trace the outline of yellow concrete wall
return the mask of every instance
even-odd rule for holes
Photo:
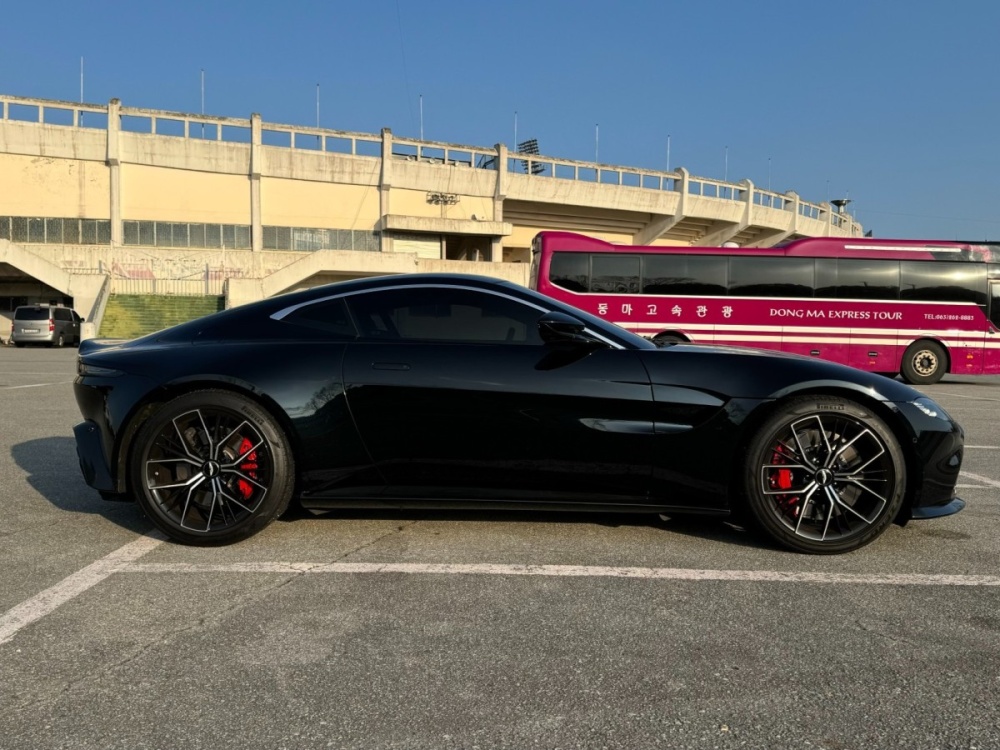
[[[429,190],[412,190],[394,187],[390,191],[389,199],[390,203],[388,214],[426,218],[437,218],[470,220],[474,214],[480,221],[493,221],[493,198],[462,195],[458,195],[458,203],[451,205],[430,204],[427,199]]]
[[[204,223],[250,224],[250,182],[248,176],[201,172],[128,164],[121,164],[121,203],[123,220],[147,220]]]
[[[532,241],[536,234],[545,229],[552,231],[550,226],[546,228],[527,226],[515,226],[511,235],[503,239],[504,248],[530,248]],[[613,232],[607,232],[574,230],[568,227],[562,231],[574,231],[578,233],[612,243],[629,245],[633,244],[632,235],[627,233]],[[679,241],[669,240],[658,240],[650,244],[654,246],[680,246],[688,244]]]
[[[380,217],[378,189],[371,187],[277,178],[261,177],[261,203],[262,223],[266,225],[315,228],[368,230],[373,229]]]
[[[110,218],[110,180],[108,168],[100,162],[10,154],[0,154],[0,215],[104,219]]]
[[[512,234],[502,240],[505,247],[530,247],[533,239],[544,228],[527,226],[515,226]],[[632,234],[605,232],[587,231],[579,233],[608,242],[620,244],[632,244]],[[575,231],[568,228],[564,231]]]

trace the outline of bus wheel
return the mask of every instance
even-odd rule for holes
[[[943,347],[935,342],[931,341],[917,341],[908,348],[903,357],[901,368],[901,374],[905,382],[916,385],[923,385],[932,384],[940,381],[947,369],[947,356]]]
[[[686,343],[685,339],[679,335],[667,333],[661,333],[653,337],[652,341],[659,347],[664,347],[681,343]]]
[[[744,483],[750,524],[791,550],[816,554],[834,554],[858,549],[882,534],[896,516],[904,500],[906,480],[905,459],[898,440],[880,417],[856,401],[833,396],[818,395],[798,398],[781,405],[759,429],[748,446]]]

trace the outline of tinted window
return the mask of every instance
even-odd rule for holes
[[[595,292],[624,293],[638,293],[640,288],[640,260],[639,256],[603,254],[594,254],[592,258],[591,281],[590,291]]]
[[[346,304],[342,298],[319,302],[300,308],[284,318],[284,322],[324,332],[335,338],[352,339],[357,337],[356,330],[348,314]]]
[[[901,278],[900,299],[907,300],[960,302],[970,302],[980,305],[986,305],[986,267],[978,264],[919,261],[905,261],[900,264],[901,268]]]
[[[648,294],[679,295],[712,295],[721,296],[726,295],[728,258],[721,256],[662,255],[644,257],[642,292]]]
[[[990,307],[990,318],[994,326],[1000,329],[1000,282],[992,282],[990,285],[991,296]]]
[[[15,311],[15,320],[27,320],[32,321],[49,320],[49,308],[20,308]]]
[[[730,258],[729,279],[729,294],[735,296],[779,297],[800,298],[813,296],[815,262],[811,259],[802,258],[760,257],[747,256]]]
[[[571,291],[580,292],[585,292],[589,291],[590,259],[589,254],[581,253],[554,253],[551,258],[549,276],[553,284]]]
[[[69,309],[65,308],[54,308],[54,317],[59,320],[66,321],[72,321],[72,315]]]
[[[815,297],[837,297],[837,261],[834,259],[815,259]]]
[[[897,299],[899,295],[899,263],[895,261],[840,259],[837,266],[837,296],[844,299]]]
[[[370,292],[350,296],[347,301],[362,338],[372,339],[436,342],[542,344],[537,328],[537,321],[542,311],[508,298],[484,292],[446,287],[408,288]]]

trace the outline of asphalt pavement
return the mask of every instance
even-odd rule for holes
[[[245,543],[223,548],[187,548],[161,540],[134,504],[103,502],[80,478],[71,429],[79,419],[71,388],[75,350],[0,349],[0,749],[83,748],[825,748],[1000,748],[1000,378],[953,378],[924,389],[964,425],[968,448],[959,489],[969,506],[956,516],[891,528],[873,544],[847,556],[811,557],[778,550],[723,522],[614,515],[352,511],[279,521]]]

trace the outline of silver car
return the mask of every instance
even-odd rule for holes
[[[61,346],[80,343],[82,318],[72,309],[61,305],[40,304],[17,307],[14,313],[11,340],[18,348],[30,344],[43,344],[49,346]]]

